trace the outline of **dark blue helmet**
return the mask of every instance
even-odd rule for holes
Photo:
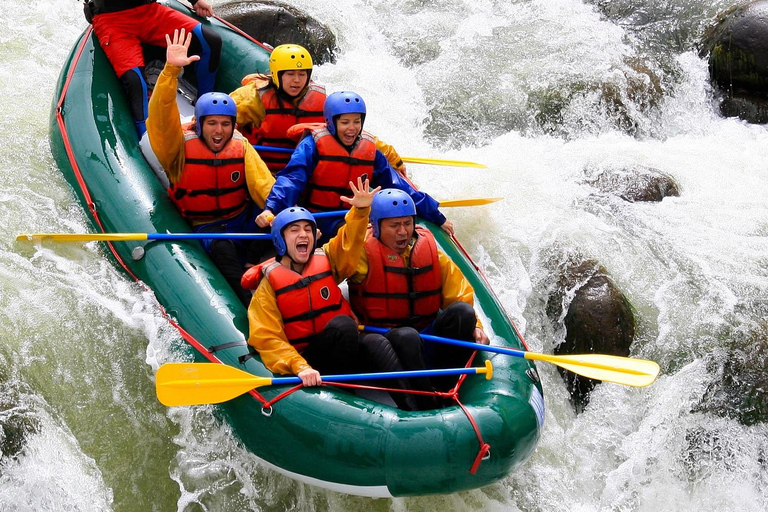
[[[328,130],[332,135],[336,135],[335,118],[343,114],[353,113],[357,113],[361,114],[361,121],[364,122],[366,113],[366,107],[364,101],[358,94],[348,91],[336,92],[327,97],[324,106],[323,113]]]
[[[202,136],[201,120],[206,116],[213,115],[223,115],[232,117],[234,123],[236,122],[237,114],[237,108],[235,102],[232,97],[227,94],[219,92],[211,92],[203,95],[198,99],[195,105],[195,126],[198,137]]]
[[[295,206],[286,209],[277,214],[273,220],[271,228],[271,233],[272,241],[278,256],[282,256],[286,254],[287,250],[287,246],[283,234],[283,230],[290,224],[300,221],[308,221],[313,227],[313,231],[316,237],[317,224],[312,214],[306,208]]]
[[[375,195],[371,206],[370,217],[374,237],[379,239],[380,231],[380,221],[388,218],[410,216],[416,216],[416,211],[415,204],[411,196],[402,190],[389,188],[381,190]]]

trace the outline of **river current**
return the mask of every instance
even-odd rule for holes
[[[19,232],[88,232],[87,218],[54,163],[49,147],[49,116],[56,79],[72,45],[86,26],[79,1],[2,1],[0,43],[0,295],[0,425],[29,431],[19,455],[0,458],[0,511],[193,511],[302,510],[432,511],[437,510],[551,511],[768,510],[767,426],[761,422],[750,426],[698,408],[708,388],[724,378],[720,357],[734,349],[749,350],[755,337],[765,339],[768,286],[768,134],[765,127],[722,117],[696,46],[707,26],[733,2],[722,0],[389,0],[292,0],[292,4],[333,28],[340,44],[337,62],[316,67],[312,77],[330,91],[355,89],[368,103],[367,128],[408,156],[471,160],[487,164],[487,170],[410,165],[414,183],[439,199],[503,196],[504,200],[489,206],[451,209],[458,237],[484,272],[533,351],[550,352],[564,335],[545,314],[553,284],[553,260],[579,256],[599,260],[634,307],[638,327],[631,355],[659,361],[663,372],[656,383],[642,390],[607,384],[597,387],[585,412],[575,414],[556,369],[539,362],[547,409],[541,441],[528,462],[497,485],[459,494],[392,500],[351,497],[296,483],[258,464],[207,407],[166,409],[155,400],[152,376],[158,365],[183,353],[183,342],[164,317],[151,294],[117,270],[100,244],[33,244],[14,241]],[[675,178],[681,194],[656,203],[631,203],[587,184],[589,170],[639,166],[656,168]]]

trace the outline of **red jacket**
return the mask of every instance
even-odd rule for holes
[[[279,97],[277,90],[273,85],[258,90],[266,114],[260,125],[256,128],[244,131],[246,138],[253,144],[293,149],[297,145],[287,135],[288,128],[299,123],[324,122],[323,111],[326,95],[324,87],[310,82],[306,93],[296,106]],[[284,168],[291,157],[291,153],[281,152],[270,152],[266,150],[259,150],[259,154],[273,174]]]
[[[353,312],[367,325],[390,327],[411,326],[421,330],[433,321],[440,310],[442,301],[442,274],[438,258],[438,250],[433,235],[425,228],[417,226],[415,231],[416,241],[411,251],[409,265],[406,266],[403,257],[381,243],[378,239],[371,237],[366,240],[365,247],[368,264],[368,272],[365,279],[358,284],[349,283],[349,294]]]
[[[185,141],[184,146],[185,163],[180,182],[170,185],[168,192],[172,200],[185,218],[199,222],[205,222],[231,218],[239,214],[248,206],[250,199],[245,176],[245,153],[241,134],[234,132],[233,137],[219,153],[213,153],[191,128],[191,123],[184,126]]]
[[[318,163],[311,175],[306,192],[306,198],[304,203],[310,211],[325,211],[343,209],[348,208],[339,198],[343,195],[350,197],[353,195],[348,182],[356,183],[358,178],[366,174],[370,180],[373,176],[376,151],[374,137],[367,132],[363,131],[355,147],[350,152],[323,126],[311,132],[314,139],[319,157]]]
[[[306,338],[320,333],[331,319],[339,315],[353,316],[349,305],[333,277],[329,260],[323,250],[317,248],[300,274],[271,259],[247,271],[240,282],[245,289],[255,289],[262,277],[266,277],[274,290],[283,323],[286,336],[292,345],[297,346],[302,345]]]

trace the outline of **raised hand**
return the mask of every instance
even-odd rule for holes
[[[353,197],[340,196],[340,199],[345,202],[357,208],[366,208],[371,206],[374,196],[381,188],[380,186],[375,188],[374,190],[370,190],[369,185],[369,181],[367,178],[363,181],[362,177],[358,177],[357,186],[351,181],[349,183],[350,188],[353,192]]]
[[[166,63],[179,67],[183,67],[193,62],[197,61],[201,58],[196,55],[188,56],[188,51],[191,41],[192,33],[185,34],[185,29],[183,28],[179,31],[178,29],[174,30],[173,41],[167,33],[165,36],[167,45],[166,58]]]

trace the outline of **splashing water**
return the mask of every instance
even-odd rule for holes
[[[765,343],[768,287],[768,135],[764,127],[719,117],[705,62],[697,56],[698,37],[730,1],[477,0],[342,0],[324,3],[296,0],[292,4],[333,28],[340,46],[337,63],[319,66],[312,76],[330,91],[357,90],[369,106],[366,128],[409,156],[452,158],[486,163],[486,170],[409,166],[415,183],[439,199],[504,195],[505,201],[490,206],[450,210],[461,241],[486,273],[501,300],[534,351],[550,352],[564,334],[545,314],[556,262],[574,252],[601,262],[633,305],[638,323],[632,355],[659,361],[663,376],[648,389],[598,385],[585,412],[575,415],[556,369],[540,364],[547,408],[542,440],[530,461],[497,485],[465,493],[409,499],[371,500],[341,495],[296,483],[265,468],[240,445],[212,408],[166,410],[155,401],[152,376],[159,363],[190,357],[149,293],[116,270],[100,245],[35,245],[13,241],[19,232],[84,232],[88,220],[54,164],[48,145],[48,117],[55,81],[72,44],[85,26],[78,2],[6,0],[2,13],[0,134],[2,237],[0,241],[0,423],[19,425],[20,452],[0,458],[0,510],[438,510],[764,510],[768,507],[765,423],[746,424],[699,407],[729,371],[728,355]],[[681,196],[656,203],[630,203],[585,184],[585,168],[653,167],[675,177]]]

